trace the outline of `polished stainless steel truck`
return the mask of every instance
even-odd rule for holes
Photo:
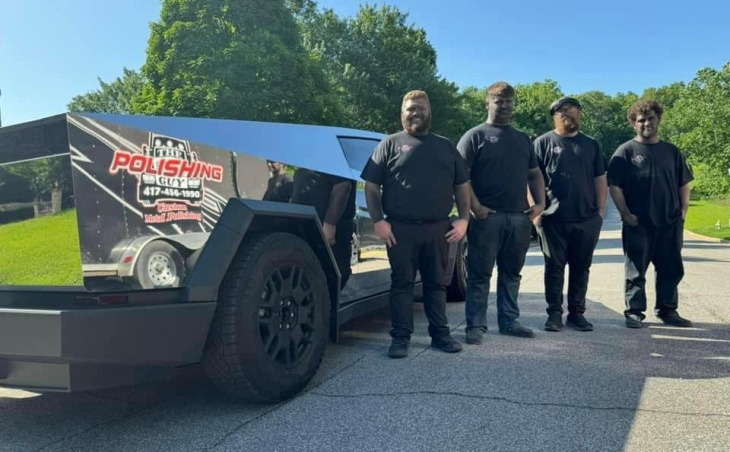
[[[318,126],[225,120],[93,114],[65,114],[0,129],[0,385],[37,391],[83,391],[169,377],[178,368],[201,363],[207,376],[223,391],[242,401],[275,402],[294,396],[309,382],[321,363],[328,340],[337,340],[340,327],[350,319],[386,305],[391,275],[386,250],[375,235],[366,208],[359,174],[382,135],[366,131]],[[339,264],[325,239],[316,208],[283,198],[273,201],[265,194],[275,186],[272,161],[286,182],[300,178],[339,177],[352,182],[352,235],[348,238],[349,266],[345,285]],[[463,299],[465,281],[462,242],[450,251],[449,295],[453,299]]]

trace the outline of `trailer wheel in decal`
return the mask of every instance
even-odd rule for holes
[[[141,251],[134,268],[134,280],[137,285],[144,289],[175,287],[179,287],[184,277],[185,269],[185,265],[184,260],[180,252],[172,245],[164,241],[156,240],[147,244]]]
[[[311,380],[322,360],[327,340],[330,304],[326,278],[318,259],[306,242],[293,234],[277,232],[247,235],[227,272],[219,292],[218,304],[210,330],[203,357],[203,369],[218,388],[234,399],[251,402],[270,403],[287,399],[295,395]]]

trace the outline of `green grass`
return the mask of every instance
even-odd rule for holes
[[[690,205],[685,223],[685,228],[695,233],[724,240],[730,240],[730,200],[726,199],[692,199]],[[715,225],[719,219],[721,228],[722,229],[716,230]]]
[[[0,285],[82,285],[81,261],[76,212],[74,208],[55,215],[37,218],[4,225],[0,225]]]

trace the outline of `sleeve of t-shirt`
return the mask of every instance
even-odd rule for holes
[[[539,136],[533,142],[533,148],[540,168],[543,174],[543,177],[547,177],[547,173],[546,150],[545,140],[541,140]]]
[[[607,176],[609,185],[618,187],[623,189],[625,184],[626,160],[625,153],[621,150],[617,150],[611,158],[609,162],[608,172]]]
[[[472,133],[467,133],[462,136],[457,145],[457,150],[460,155],[464,161],[466,170],[470,172],[474,162],[478,157],[478,153],[475,147],[475,143],[476,134]]]
[[[677,163],[677,180],[679,183],[679,188],[685,185],[694,179],[692,172],[689,167],[682,153],[678,149],[676,150],[678,158],[676,159]]]
[[[454,144],[449,143],[453,152],[455,156],[455,166],[454,185],[462,185],[470,180],[470,172],[467,167],[466,163],[457,149],[452,145]]]
[[[596,148],[596,153],[594,161],[594,177],[598,177],[603,175],[606,173],[605,162],[600,144],[594,139],[595,150]]]
[[[529,157],[528,169],[532,169],[538,166],[538,159],[534,147],[527,136],[525,136],[526,139],[529,145],[528,147],[530,156]]]
[[[383,184],[385,176],[386,165],[388,160],[389,140],[382,140],[375,149],[366,164],[361,174],[361,178],[366,181],[379,185]]]

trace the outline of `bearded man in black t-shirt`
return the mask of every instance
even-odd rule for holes
[[[430,133],[431,112],[428,97],[424,91],[410,91],[404,96],[401,109],[403,131],[389,136],[380,142],[362,172],[361,177],[366,181],[365,193],[369,211],[377,236],[386,243],[391,270],[390,302],[392,342],[387,355],[393,359],[407,356],[413,329],[413,295],[416,272],[420,271],[423,287],[425,313],[429,323],[428,329],[432,347],[450,353],[462,351],[462,345],[451,337],[446,315],[446,281],[451,278],[446,272],[448,257],[448,243],[459,242],[465,235],[469,218],[469,177],[462,160],[453,144],[446,138]],[[455,199],[460,218],[452,223],[449,217]]]
[[[534,220],[545,262],[544,281],[548,318],[544,326],[547,331],[562,331],[563,291],[566,264],[570,267],[567,296],[568,306],[567,326],[580,331],[593,331],[593,325],[584,318],[587,287],[592,259],[603,221],[607,191],[604,157],[596,140],[580,131],[581,105],[577,99],[570,97],[562,97],[551,104],[550,111],[556,129],[540,136],[533,143],[545,181],[547,198],[545,212]]]
[[[488,116],[486,122],[468,130],[456,145],[470,172],[472,188],[471,207],[474,218],[469,224],[468,235],[466,318],[466,343],[479,345],[487,328],[486,316],[491,275],[496,262],[498,270],[497,287],[497,320],[500,334],[529,338],[534,337],[534,332],[520,324],[518,318],[520,313],[517,302],[522,270],[530,243],[531,221],[541,213],[544,207],[544,183],[530,137],[510,125],[514,106],[515,89],[507,83],[497,82],[488,87],[486,97]],[[528,188],[536,204],[528,205]]]
[[[626,116],[636,133],[636,137],[620,146],[610,160],[608,174],[609,190],[623,222],[622,241],[625,258],[625,312],[626,326],[630,328],[642,328],[647,304],[645,289],[645,275],[650,262],[656,270],[656,315],[666,324],[682,327],[690,327],[693,323],[677,314],[678,296],[677,287],[684,274],[681,250],[683,243],[683,225],[689,205],[689,182],[693,180],[693,176],[683,156],[676,146],[658,138],[658,128],[663,112],[662,107],[655,101],[643,100],[631,105]]]

